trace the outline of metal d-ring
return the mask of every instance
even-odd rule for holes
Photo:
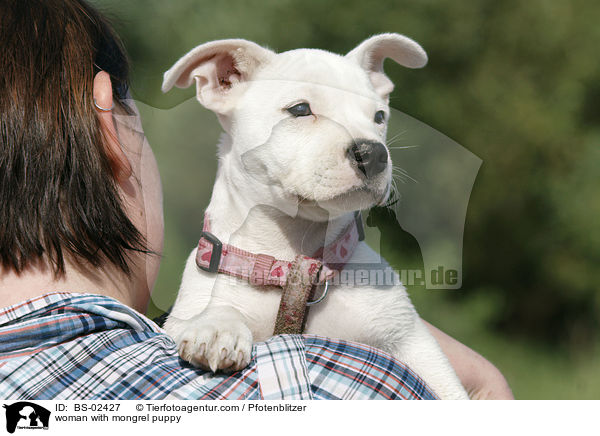
[[[318,299],[312,301],[308,301],[306,302],[306,306],[311,306],[319,303],[324,300],[327,295],[328,291],[329,284],[329,280],[325,281],[325,287],[321,295]]]

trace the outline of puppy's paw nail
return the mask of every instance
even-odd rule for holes
[[[236,363],[237,368],[239,369],[243,368],[245,360],[244,357],[244,353],[240,350],[239,352],[238,350],[238,355]]]
[[[218,371],[219,367],[219,360],[213,358],[209,360],[208,365],[210,369],[213,373],[216,373]]]
[[[186,353],[186,349],[188,342],[189,341],[184,340],[179,344],[178,351],[179,355],[183,357],[184,356],[188,353]]]

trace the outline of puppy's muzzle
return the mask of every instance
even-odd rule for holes
[[[352,165],[364,176],[369,179],[379,174],[386,169],[388,162],[388,153],[386,148],[382,143],[369,140],[360,140],[360,139],[353,142],[348,149],[348,157]]]

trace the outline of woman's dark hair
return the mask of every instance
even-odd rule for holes
[[[128,62],[122,44],[105,18],[82,0],[0,0],[0,260],[2,268],[19,272],[41,261],[48,262],[55,274],[60,277],[65,271],[65,257],[88,262],[97,268],[109,261],[129,274],[128,257],[130,250],[147,252],[143,237],[124,212],[111,167],[110,157],[106,154],[93,100],[93,80],[96,73],[102,70],[110,73],[114,98],[117,102],[126,95],[128,80]]]

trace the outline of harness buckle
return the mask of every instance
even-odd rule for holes
[[[355,222],[358,235],[358,241],[362,241],[365,239],[365,235],[362,218],[362,214],[360,210],[356,210],[354,214]]]
[[[206,267],[197,262],[198,267],[207,272],[213,273],[217,273],[219,266],[221,258],[222,250],[222,243],[216,236],[209,232],[203,231],[200,238],[204,238],[204,239],[212,244],[212,249],[210,261],[208,267]]]

